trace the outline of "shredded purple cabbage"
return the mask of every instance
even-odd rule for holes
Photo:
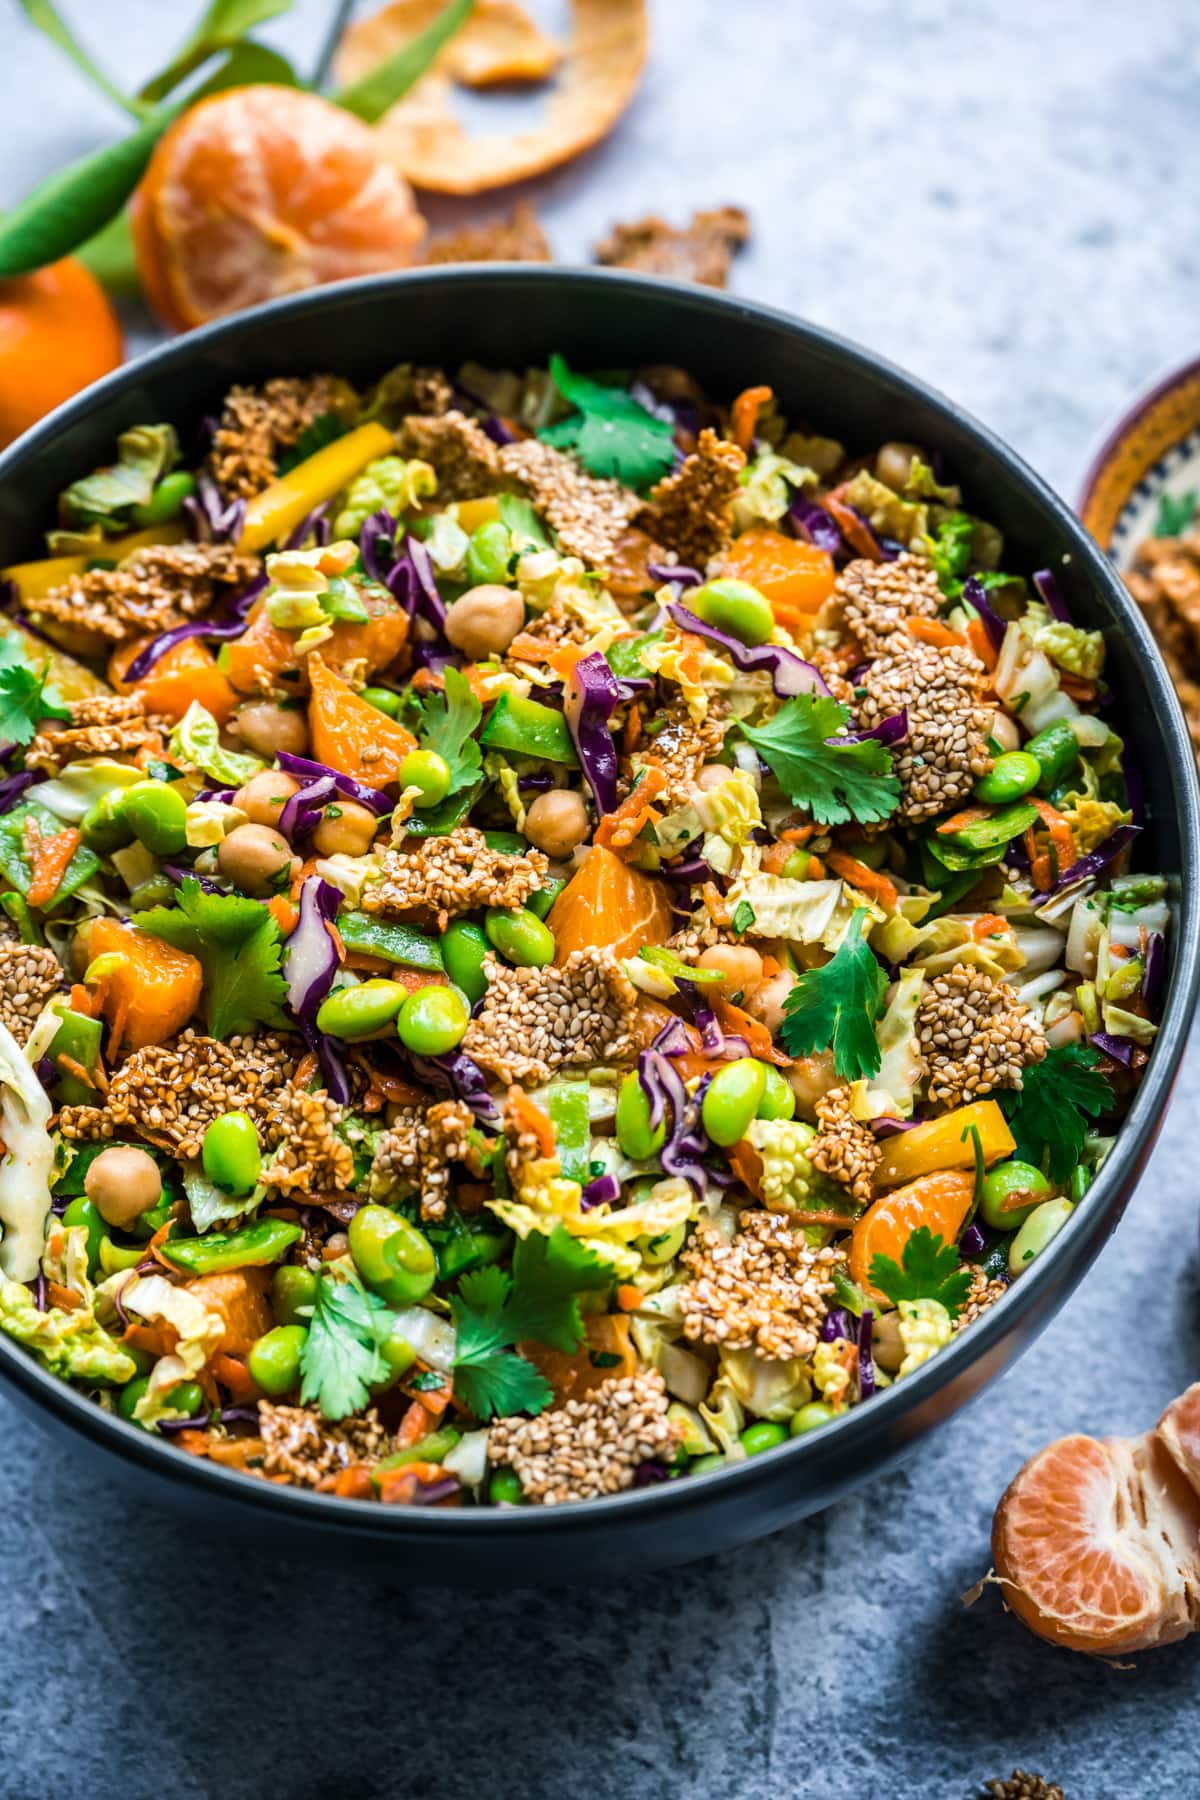
[[[338,792],[333,776],[321,776],[300,787],[286,801],[280,812],[277,829],[289,842],[310,835],[321,822],[324,808]]]
[[[634,1472],[632,1486],[636,1489],[656,1485],[670,1478],[670,1469],[659,1460],[647,1460],[637,1465]]]
[[[676,1056],[686,1054],[691,1050],[691,1044],[684,1021],[674,1017],[657,1032],[649,1048],[666,1056]]]
[[[1040,597],[1054,618],[1068,624],[1072,623],[1071,615],[1062,596],[1056,576],[1048,569],[1035,572],[1032,576],[1032,582]]]
[[[368,578],[380,585],[386,585],[396,562],[395,536],[396,532],[396,521],[386,509],[379,509],[367,517],[360,530],[359,541],[360,558]]]
[[[975,1257],[983,1253],[986,1248],[986,1239],[982,1230],[976,1222],[972,1221],[964,1230],[959,1241],[959,1251],[965,1257]]]
[[[622,697],[620,684],[603,654],[596,650],[577,662],[565,690],[563,711],[584,773],[601,814],[612,812],[617,805],[618,755],[608,722]]]
[[[427,1506],[435,1504],[459,1492],[460,1485],[455,1477],[449,1475],[438,1481],[427,1484],[419,1482],[410,1502],[415,1506]]]
[[[393,801],[380,790],[366,785],[343,773],[324,764],[291,753],[280,751],[276,758],[284,772],[310,780],[328,777],[333,779],[337,792],[346,798],[357,801],[379,815],[391,811]]]
[[[174,863],[163,863],[162,872],[177,886],[188,880],[193,880],[197,882],[202,892],[212,894],[223,894],[231,891],[226,884],[198,873],[188,866]]]
[[[871,1120],[871,1128],[877,1137],[886,1137],[912,1129],[921,1121],[915,1119],[907,1120],[892,1116],[884,1115]]]
[[[1139,833],[1141,828],[1131,823],[1117,827],[1103,843],[1070,866],[1067,870],[1061,873],[1050,894],[1057,894],[1077,881],[1098,877],[1114,861]]]
[[[702,1159],[710,1146],[701,1122],[702,1099],[712,1077],[705,1076],[694,1094],[690,1096],[678,1072],[661,1052],[650,1049],[638,1054],[638,1077],[648,1100],[652,1125],[664,1122],[669,1108],[670,1120],[666,1139],[659,1154],[662,1167],[667,1174],[686,1180],[702,1200],[707,1194],[709,1186],[727,1187],[731,1179],[727,1172],[706,1165]]]
[[[1127,1067],[1132,1067],[1133,1052],[1135,1047],[1133,1040],[1122,1035],[1116,1035],[1101,1031],[1090,1035],[1089,1042],[1094,1046],[1108,1056]]]
[[[202,471],[197,477],[195,493],[184,500],[183,507],[194,541],[212,543],[235,543],[241,537],[245,522],[246,502],[241,497],[225,502],[211,476]]]
[[[606,1173],[591,1181],[583,1188],[581,1196],[581,1210],[587,1211],[604,1204],[616,1204],[620,1197],[621,1189],[619,1179],[613,1173]]]
[[[303,1027],[311,1025],[315,1034],[316,1011],[331,989],[339,965],[336,943],[329,929],[336,919],[342,896],[338,888],[318,875],[310,875],[301,884],[298,922],[286,940],[282,956],[282,970],[287,986],[287,1002]]]
[[[770,675],[775,696],[785,698],[805,693],[829,695],[829,689],[818,669],[784,647],[770,644],[748,647],[733,637],[708,624],[679,603],[670,603],[666,610],[680,629],[699,635],[721,647],[741,672],[765,672]]]
[[[32,1293],[36,1309],[40,1312],[45,1312],[47,1308],[47,1282],[44,1274],[40,1269],[33,1281],[27,1284]]]
[[[903,741],[908,735],[908,721],[907,708],[902,708],[897,714],[886,717],[873,727],[865,729],[850,729],[824,741],[828,744],[835,746],[872,740],[876,741],[889,748]]]
[[[313,536],[317,547],[325,547],[330,543],[332,534],[331,523],[327,516],[329,502],[325,502],[310,511],[281,545],[281,550],[299,550],[309,536]]]
[[[670,584],[680,591],[703,584],[704,578],[700,571],[688,565],[656,562],[648,562],[646,566],[647,572],[651,579],[661,584]]]
[[[233,602],[228,618],[221,620],[204,619],[192,620],[171,628],[157,636],[138,653],[125,671],[124,680],[129,683],[141,682],[160,658],[178,644],[193,638],[211,642],[229,641],[240,637],[246,629],[246,618],[252,604],[268,587],[268,579],[265,573],[255,579]]]
[[[793,498],[789,510],[789,516],[798,535],[812,544],[836,557],[845,557],[851,553],[835,520],[828,511],[798,492]]]
[[[24,792],[30,787],[47,779],[43,771],[25,770],[0,780],[0,814],[9,812]]]
[[[847,1308],[835,1307],[829,1310],[822,1324],[820,1335],[821,1341],[829,1343],[839,1339],[857,1342],[858,1328],[853,1316]]]
[[[858,1349],[858,1378],[860,1399],[865,1400],[871,1397],[876,1391],[872,1336],[874,1313],[868,1306],[863,1312],[859,1320],[857,1337]]]
[[[969,575],[964,583],[963,598],[975,609],[982,621],[991,643],[998,650],[1002,647],[1007,631],[1007,623],[990,603],[984,584],[977,575]]]
[[[1166,952],[1164,935],[1159,932],[1151,932],[1148,937],[1141,988],[1142,997],[1153,1018],[1159,1018],[1166,974]]]
[[[483,1071],[470,1055],[460,1049],[429,1057],[406,1052],[406,1059],[417,1079],[428,1085],[446,1089],[452,1096],[465,1102],[479,1120],[489,1124],[499,1122],[500,1113],[487,1087]]]
[[[715,1012],[699,987],[693,982],[680,978],[676,984],[680,999],[691,1014],[692,1020],[701,1035],[702,1046],[707,1056],[733,1060],[751,1055],[748,1039],[738,1034],[726,1033],[719,1024]]]

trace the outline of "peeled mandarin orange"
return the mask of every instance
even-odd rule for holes
[[[246,1353],[255,1341],[271,1329],[274,1321],[267,1295],[269,1272],[258,1267],[220,1272],[188,1281],[183,1285],[211,1311],[221,1315],[225,1331],[215,1349],[234,1356]]]
[[[260,694],[277,688],[291,695],[303,694],[308,686],[308,656],[297,657],[295,633],[281,630],[272,623],[263,601],[252,606],[244,635],[225,646],[220,664],[233,687],[241,694]],[[333,627],[332,636],[320,646],[326,665],[339,670],[358,663],[368,677],[394,660],[406,642],[409,628],[407,615],[385,590],[371,587],[361,595],[369,617],[365,625],[339,621]]]
[[[1200,1501],[1155,1433],[1141,1438],[1100,1441],[1080,1434],[1058,1440],[1028,1461],[1005,1492],[995,1516],[992,1539],[993,1559],[1007,1605],[1037,1634],[1063,1647],[1095,1654],[1122,1654],[1174,1641],[1192,1631],[1191,1609],[1196,1599]]]
[[[561,965],[573,951],[594,946],[611,949],[618,957],[634,956],[642,946],[663,944],[673,928],[672,912],[666,888],[661,882],[632,867],[604,846],[594,845],[587,853],[579,869],[555,900],[546,921],[556,940],[556,963]]]
[[[121,332],[114,313],[98,283],[83,265],[69,257],[30,274],[0,282],[0,448],[6,446],[53,408],[119,365],[123,351]]]
[[[955,1242],[973,1200],[975,1174],[956,1170],[945,1170],[923,1176],[873,1202],[853,1228],[848,1261],[852,1278],[875,1300],[881,1297],[869,1280],[869,1270],[875,1255],[884,1255],[899,1263],[910,1234],[925,1225],[948,1244]]]
[[[813,545],[799,541],[767,527],[754,527],[738,536],[726,554],[721,575],[743,580],[754,586],[773,603],[791,611],[816,613],[834,591],[835,572],[832,556]]]
[[[404,175],[380,154],[375,133],[359,119],[316,95],[280,86],[256,85],[218,93],[186,111],[160,140],[132,203],[131,222],[140,279],[151,304],[167,324],[181,330],[280,295],[355,276],[407,266],[413,261],[425,229]]]
[[[212,652],[197,638],[185,639],[165,652],[142,681],[132,684],[125,681],[124,674],[141,650],[153,641],[153,636],[146,636],[116,650],[110,659],[108,673],[113,687],[118,694],[138,693],[144,698],[148,713],[165,716],[174,721],[180,720],[193,701],[198,701],[221,724],[225,724],[233,709],[236,697],[228,681],[218,668]]]
[[[315,655],[310,658],[309,670],[312,692],[309,710],[310,739],[313,758],[375,788],[397,779],[401,765],[416,746],[416,739],[401,725],[363,699]]]
[[[95,919],[89,938],[90,958],[112,957],[112,965],[99,976],[103,1012],[112,1027],[112,1044],[130,1051],[163,1042],[188,1023],[200,1001],[203,977],[200,961],[186,951],[110,917]]]

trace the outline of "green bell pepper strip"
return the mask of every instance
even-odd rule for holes
[[[26,800],[0,819],[0,872],[24,897],[32,884],[33,872],[25,837],[27,824],[33,820],[45,840],[63,833],[66,828],[59,818],[35,800]],[[73,855],[53,896],[38,910],[45,912],[60,904],[94,876],[100,867],[99,856],[81,844]]]
[[[929,841],[935,855],[945,861],[944,852],[947,847],[954,853],[972,855],[1005,849],[1010,841],[1039,820],[1040,815],[1035,804],[1025,801],[1018,801],[1010,805],[1002,807],[988,817],[965,826],[959,831],[931,837]]]
[[[536,701],[506,692],[501,694],[479,736],[479,743],[485,747],[577,767],[578,759],[564,716],[559,712]]]
[[[567,884],[564,878],[554,878],[530,895],[526,903],[526,909],[540,919],[545,920],[556,898]]]
[[[405,838],[418,839],[439,835],[446,835],[462,824],[482,790],[482,783],[478,783],[450,796],[435,807],[415,810],[404,823]]]
[[[610,667],[618,678],[634,678],[642,676],[645,672],[642,659],[646,648],[663,641],[665,634],[661,629],[631,638],[622,638],[613,643],[605,654]]]
[[[549,1089],[546,1109],[555,1130],[556,1147],[564,1178],[585,1185],[589,1178],[591,1136],[588,1083],[583,1081],[572,1082],[556,1082]]]
[[[378,1476],[386,1471],[404,1467],[416,1463],[441,1463],[460,1440],[462,1434],[453,1427],[444,1427],[428,1434],[413,1444],[380,1460],[372,1471],[372,1481],[378,1487]]]
[[[19,940],[23,944],[44,945],[44,935],[23,894],[13,891],[0,895],[0,906],[17,928]]]
[[[443,1221],[425,1228],[425,1234],[433,1245],[439,1282],[449,1282],[479,1267],[499,1262],[511,1245],[513,1234],[493,1221],[492,1228],[470,1222],[455,1209],[448,1208]]]
[[[300,1224],[269,1218],[256,1221],[229,1234],[211,1233],[204,1237],[170,1239],[161,1246],[162,1255],[188,1275],[199,1276],[251,1266],[268,1265],[278,1260],[303,1234]]]
[[[75,1012],[64,1007],[55,1009],[61,1022],[47,1053],[58,1072],[57,1102],[61,1105],[95,1105],[99,1097],[96,1089],[68,1070],[61,1068],[57,1060],[62,1055],[90,1073],[96,1066],[100,1052],[102,1021]]]
[[[518,855],[526,855],[528,850],[528,842],[521,834],[513,832],[486,830],[483,835],[488,848],[499,854]]]
[[[347,951],[372,955],[408,967],[429,972],[440,972],[443,968],[443,959],[438,941],[408,924],[380,919],[358,912],[339,913],[336,923],[337,930]]]

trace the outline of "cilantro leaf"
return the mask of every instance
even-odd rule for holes
[[[1099,1055],[1090,1044],[1069,1044],[1051,1048],[1043,1060],[1025,1070],[1022,1089],[998,1095],[1016,1143],[1015,1157],[1041,1168],[1045,1158],[1049,1178],[1056,1183],[1066,1182],[1079,1162],[1089,1123],[1112,1105],[1113,1095],[1106,1077],[1098,1070]]]
[[[394,1316],[381,1299],[365,1290],[356,1280],[340,1281],[329,1273],[321,1273],[308,1332],[301,1354],[301,1403],[316,1401],[324,1418],[336,1421],[360,1411],[368,1402],[372,1386],[386,1379],[389,1371],[380,1351],[390,1332]]]
[[[583,1290],[607,1287],[612,1281],[612,1269],[558,1226],[550,1236],[534,1231],[516,1243],[511,1274],[492,1264],[463,1277],[451,1304],[457,1337],[454,1382],[455,1394],[481,1420],[518,1411],[538,1414],[551,1402],[553,1392],[539,1371],[512,1347],[519,1342],[532,1340],[568,1352],[583,1338],[583,1323],[576,1295]]]
[[[781,1036],[785,1049],[795,1057],[804,1056],[832,1047],[835,1073],[844,1080],[851,1081],[876,1075],[881,1067],[881,1054],[875,1027],[884,1009],[888,978],[862,933],[861,922],[868,916],[864,908],[856,910],[830,963],[802,972],[785,1002]]]
[[[287,988],[280,970],[281,940],[278,925],[263,903],[243,896],[205,893],[193,877],[183,881],[173,907],[157,907],[137,917],[139,928],[198,957],[204,975],[204,1010],[209,1033],[220,1040],[252,1031],[260,1024],[285,1029],[288,1022],[282,1010]]]
[[[1200,497],[1194,489],[1178,495],[1164,494],[1160,496],[1159,507],[1155,528],[1155,537],[1175,537],[1183,534],[1194,521],[1200,508]]]
[[[0,637],[0,743],[26,745],[36,736],[38,722],[46,716],[69,722],[70,710],[47,685],[50,667],[48,659],[39,670],[31,664],[19,639],[7,633]]]
[[[920,1226],[910,1234],[905,1244],[900,1265],[887,1255],[877,1254],[872,1260],[869,1270],[869,1281],[895,1303],[928,1299],[939,1302],[953,1318],[961,1311],[971,1285],[972,1273],[961,1266],[957,1249],[952,1245],[944,1245],[941,1235],[934,1235],[928,1226]]]
[[[674,436],[671,424],[654,416],[624,389],[606,386],[572,372],[560,354],[550,358],[550,372],[562,396],[578,409],[574,415],[539,432],[540,440],[559,448],[575,448],[585,468],[595,476],[617,479],[629,487],[640,488],[657,481],[672,469],[675,459]]]
[[[481,751],[472,734],[478,726],[482,713],[482,706],[464,675],[448,665],[444,670],[445,694],[433,690],[423,701],[414,695],[411,710],[422,747],[437,753],[444,759],[450,771],[448,797],[478,781],[481,765]]]
[[[769,765],[791,803],[810,812],[818,824],[839,824],[854,820],[862,824],[882,822],[894,811],[900,796],[900,783],[892,774],[892,758],[886,747],[872,738],[857,742],[837,740],[849,720],[849,709],[827,696],[801,695],[785,701],[773,718],[761,727],[742,726],[743,734]]]
[[[933,534],[925,539],[926,553],[945,592],[947,582],[965,576],[970,564],[974,524],[971,516],[962,511],[954,511],[941,520]]]
[[[293,445],[278,458],[277,473],[283,476],[301,463],[344,435],[348,428],[347,424],[337,413],[327,413],[319,416],[302,432]]]

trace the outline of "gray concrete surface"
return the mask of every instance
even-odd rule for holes
[[[1200,1127],[1200,1063],[1192,1056],[1136,1202],[1097,1269],[1022,1363],[898,1474],[768,1543],[617,1591],[480,1598],[401,1586],[382,1565],[365,1573],[247,1548],[146,1507],[29,1429],[0,1401],[0,1792],[7,1800],[121,1794],[165,1800],[436,1796],[496,1792],[531,1800],[587,1793],[599,1800],[966,1800],[981,1779],[1023,1764],[1061,1782],[1071,1800],[1146,1800],[1195,1792],[1196,1648],[1186,1644],[1119,1670],[1071,1659],[1029,1639],[990,1596],[966,1612],[957,1597],[987,1566],[990,1510],[1022,1458],[1065,1429],[1137,1430],[1197,1372],[1196,1140]],[[808,0],[656,0],[654,59],[633,110],[608,144],[542,184],[538,200],[559,253],[578,258],[613,219],[737,199],[752,208],[757,233],[735,285],[880,347],[985,417],[1068,494],[1096,432],[1151,373],[1197,353],[1196,108],[1200,40],[1178,0]],[[0,27],[0,201],[116,126],[117,121],[10,9]],[[96,49],[122,74],[148,68],[192,9],[143,0],[63,0]],[[268,35],[308,57],[328,9],[308,0]]]

